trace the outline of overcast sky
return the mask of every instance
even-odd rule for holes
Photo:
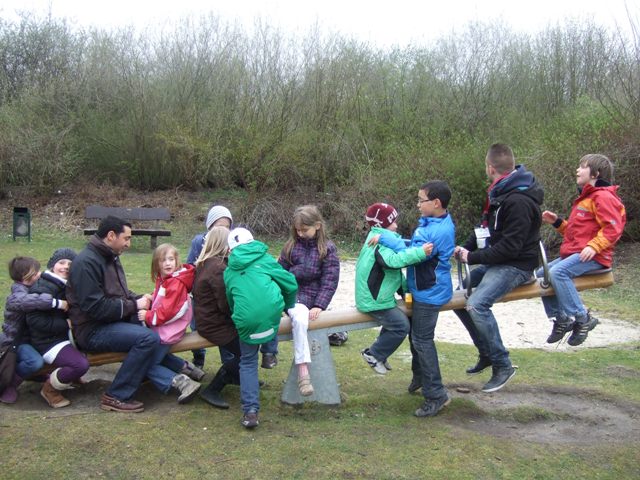
[[[487,22],[500,20],[510,25],[512,30],[533,33],[550,24],[562,23],[568,19],[587,19],[612,28],[629,29],[628,8],[636,22],[640,16],[640,2],[636,0],[540,0],[532,1],[510,0],[249,0],[3,0],[0,4],[0,16],[6,20],[16,20],[16,10],[34,11],[43,14],[50,11],[54,17],[65,17],[80,26],[97,26],[107,28],[130,25],[142,28],[151,25],[169,25],[175,20],[187,15],[211,12],[229,21],[240,21],[248,30],[256,18],[260,18],[286,31],[305,34],[316,21],[323,32],[335,31],[380,46],[422,44],[476,20]]]

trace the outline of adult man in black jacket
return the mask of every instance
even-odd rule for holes
[[[532,174],[521,165],[516,166],[512,150],[505,144],[495,144],[490,147],[485,160],[487,175],[491,182],[481,223],[463,246],[456,247],[455,254],[460,261],[479,266],[472,270],[470,281],[475,288],[464,309],[454,311],[468,330],[473,341],[479,352],[478,363],[466,371],[471,374],[478,373],[492,365],[492,377],[482,390],[487,393],[496,391],[503,387],[515,373],[507,351],[502,342],[498,326],[491,309],[495,301],[530,278],[538,265],[538,246],[540,238],[541,214],[540,206],[543,200],[543,191]]]

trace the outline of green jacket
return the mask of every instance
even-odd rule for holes
[[[406,282],[401,268],[421,262],[426,259],[426,255],[421,247],[408,248],[397,253],[390,249],[381,245],[374,247],[368,246],[368,242],[371,237],[385,232],[385,235],[394,235],[400,239],[400,235],[380,227],[373,226],[360,252],[356,266],[356,285],[355,292],[357,309],[363,312],[368,312],[393,308],[396,306],[395,293],[402,288],[403,293],[407,291]]]
[[[229,306],[232,311],[232,318],[241,340],[249,344],[260,344],[268,342],[276,336],[283,310],[294,306],[298,287],[295,276],[281,267],[274,258],[267,254],[268,247],[263,243],[255,240],[249,243],[240,245],[233,249],[229,257],[228,266],[224,272],[224,279]]]

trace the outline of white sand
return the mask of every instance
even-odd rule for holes
[[[553,326],[546,317],[540,298],[495,304],[493,311],[498,322],[503,342],[507,348],[540,348],[552,350],[566,350],[575,349],[566,343],[549,345],[545,341]],[[640,340],[640,328],[628,322],[607,317],[606,312],[595,312],[601,323],[589,334],[588,340],[579,348],[597,347]],[[354,294],[355,274],[355,261],[343,261],[341,265],[340,284],[328,309],[337,309],[355,306]],[[440,314],[436,331],[436,340],[453,343],[472,344],[467,331],[453,312],[447,311]]]

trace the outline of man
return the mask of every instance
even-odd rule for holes
[[[482,390],[487,393],[500,390],[516,373],[501,339],[499,329],[491,308],[497,300],[532,277],[533,270],[538,266],[541,214],[540,206],[543,200],[543,192],[532,174],[521,165],[516,166],[512,149],[505,144],[495,144],[490,147],[485,160],[487,176],[491,182],[481,224],[477,227],[464,245],[456,247],[455,256],[462,262],[479,266],[471,271],[471,285],[475,288],[464,309],[454,310],[467,329],[480,354],[477,364],[466,371],[470,374],[477,374],[492,365],[492,377]]]
[[[69,305],[69,314],[75,338],[80,348],[89,351],[105,351],[128,352],[112,383],[101,398],[101,409],[121,412],[141,412],[145,408],[142,403],[132,399],[150,367],[158,362],[164,355],[160,351],[160,341],[158,335],[138,323],[136,311],[150,308],[150,298],[146,296],[137,296],[128,289],[125,275],[119,257],[131,244],[131,225],[118,217],[108,216],[100,224],[96,233],[90,240],[85,249],[79,253],[72,264],[67,287],[67,298]]]

